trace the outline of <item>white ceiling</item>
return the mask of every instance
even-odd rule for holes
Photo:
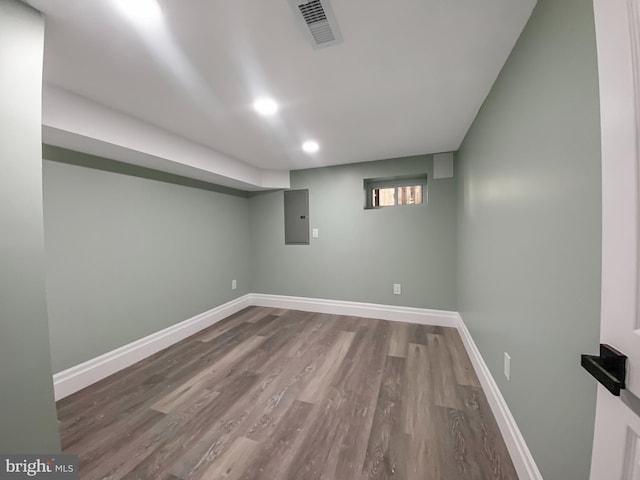
[[[146,29],[125,19],[112,0],[28,0],[46,15],[44,83],[57,88],[45,90],[44,104],[51,119],[65,102],[47,102],[47,91],[64,91],[144,125],[209,150],[212,154],[257,170],[279,171],[457,150],[467,131],[529,17],[536,0],[330,0],[345,42],[323,49],[313,49],[302,32],[287,0],[159,0],[165,22],[158,28]],[[280,110],[274,117],[258,117],[251,104],[260,95],[268,95],[280,102]],[[301,142],[310,137],[320,142],[320,151],[312,156],[302,152]],[[81,134],[85,152],[88,134],[51,124],[57,130],[69,130],[69,138]],[[102,139],[102,144],[116,144],[113,140]],[[175,154],[169,161],[182,162]],[[211,160],[211,172],[215,172],[215,160]],[[75,146],[68,139],[62,146]],[[154,152],[158,158],[169,156]]]

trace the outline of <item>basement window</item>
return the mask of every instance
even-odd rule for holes
[[[365,209],[374,209],[391,206],[416,205],[422,204],[426,199],[426,192],[427,178],[426,174],[410,176],[364,179],[365,201]]]

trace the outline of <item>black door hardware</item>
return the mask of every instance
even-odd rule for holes
[[[626,367],[627,357],[609,345],[600,344],[600,356],[588,355],[585,354],[581,355],[581,365],[605,387],[615,396],[620,396],[620,390],[625,389]]]

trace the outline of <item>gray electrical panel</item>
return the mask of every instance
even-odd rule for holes
[[[284,192],[285,239],[285,245],[309,245],[309,193],[307,188],[303,190],[289,190]]]

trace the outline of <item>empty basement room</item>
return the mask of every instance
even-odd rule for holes
[[[638,112],[640,85],[640,0],[235,0],[0,0],[0,478],[327,480],[615,480],[640,479],[640,322],[638,318]]]

